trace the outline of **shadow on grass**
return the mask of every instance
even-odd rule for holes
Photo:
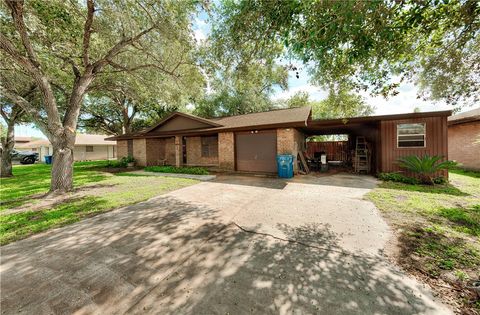
[[[409,226],[404,226],[404,229],[399,238],[400,253],[399,258],[400,263],[408,268],[414,268],[423,272],[434,278],[438,276],[442,270],[446,270],[476,268],[480,265],[480,252],[476,249],[465,239],[451,236],[444,233],[444,232],[433,227],[426,227],[420,224],[416,224]],[[414,257],[420,257],[420,259]]]
[[[379,187],[387,189],[401,190],[405,191],[425,193],[438,194],[442,194],[456,196],[470,196],[470,194],[464,192],[454,186],[450,184],[438,185],[419,185],[421,184],[416,185],[393,182],[388,181],[386,182],[382,182]]]
[[[480,236],[480,203],[472,207],[466,208],[461,207],[455,208],[444,208],[440,209],[438,215],[446,219],[454,226],[451,227],[458,231],[474,236]]]
[[[36,233],[75,222],[84,217],[108,210],[106,207],[107,202],[101,198],[89,196],[89,197],[72,198],[53,205],[53,208],[36,211],[30,211],[8,214],[0,216],[0,244],[3,245],[12,241],[23,238]]]

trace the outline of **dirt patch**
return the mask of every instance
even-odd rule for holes
[[[434,296],[441,298],[444,303],[449,305],[457,314],[472,315],[480,315],[478,307],[474,305],[478,302],[480,297],[477,293],[471,286],[473,281],[478,280],[479,276],[479,271],[475,269],[463,270],[466,274],[466,279],[476,279],[474,280],[459,280],[458,276],[452,270],[440,270],[434,277],[432,271],[425,268],[431,264],[430,258],[415,254],[419,246],[415,238],[409,234],[417,229],[401,228],[397,227],[393,227],[395,236],[389,240],[385,248],[385,252],[387,259],[401,267],[401,269],[410,274],[420,281],[428,285],[432,288]]]

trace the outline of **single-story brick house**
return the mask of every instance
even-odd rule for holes
[[[462,168],[476,170],[480,170],[480,108],[472,110],[448,117],[448,128],[449,158],[458,162]]]
[[[447,137],[447,118],[452,111],[429,112],[379,116],[359,117],[344,119],[329,119],[313,120],[310,107],[282,109],[265,112],[209,119],[183,113],[175,112],[147,130],[140,132],[111,137],[106,140],[117,140],[117,157],[133,156],[141,167],[161,164],[214,167],[219,170],[228,171],[276,173],[276,154],[291,154],[295,157],[294,170],[298,171],[297,155],[299,151],[305,151],[307,137],[315,135],[348,134],[350,139],[363,135],[370,144],[372,157],[371,173],[399,171],[396,158],[408,155],[438,155],[448,158]]]

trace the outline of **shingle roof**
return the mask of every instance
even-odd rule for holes
[[[174,113],[155,126],[145,131],[107,138],[109,140],[140,138],[148,136],[165,136],[180,133],[185,134],[191,132],[200,133],[205,132],[215,132],[247,128],[259,128],[268,126],[297,124],[299,126],[305,126],[311,112],[311,107],[307,106],[303,107],[286,109],[281,109],[264,112],[254,113],[239,115],[207,119],[203,119],[196,116],[183,113]],[[177,132],[173,131],[158,133],[153,133],[149,134],[150,131],[155,129],[164,122],[168,121],[173,115],[180,115],[186,117],[190,117],[195,120],[200,119],[204,121],[213,123],[215,125],[209,128],[190,130],[182,130]]]
[[[254,126],[277,124],[285,123],[306,122],[309,116],[311,109],[308,105],[304,107],[302,107],[287,109],[281,109],[264,112],[255,113],[233,116],[219,118],[214,120],[217,123],[229,128],[234,128]]]
[[[104,135],[82,134],[76,134],[76,140],[75,145],[116,145],[115,142],[105,140],[106,136]],[[46,139],[38,139],[40,140],[31,141],[27,143],[17,145],[18,148],[33,148],[41,146],[49,146],[50,142]]]
[[[480,108],[477,108],[472,110],[464,112],[448,117],[448,120],[449,124],[456,124],[466,122],[476,121],[480,120]]]

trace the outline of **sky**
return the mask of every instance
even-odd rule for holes
[[[413,83],[404,83],[397,89],[400,93],[396,96],[386,99],[381,96],[374,97],[366,93],[362,95],[367,103],[375,107],[374,115],[383,115],[413,112],[415,108],[419,108],[421,112],[432,111],[436,111],[452,109],[452,107],[441,102],[437,103],[420,99],[417,99],[418,89]],[[292,71],[289,76],[288,84],[289,88],[286,90],[277,89],[275,94],[273,95],[273,99],[286,99],[298,92],[303,91],[308,93],[311,100],[320,100],[326,97],[327,93],[320,88],[309,83],[309,76],[305,68],[299,71],[299,78],[296,78],[295,73]],[[193,30],[196,40],[200,42],[206,39],[210,31],[210,26],[208,22],[208,17],[204,11],[196,16],[193,25]],[[15,132],[17,136],[45,137],[41,132],[32,125],[23,125],[15,127]],[[468,107],[463,110],[469,110]]]

